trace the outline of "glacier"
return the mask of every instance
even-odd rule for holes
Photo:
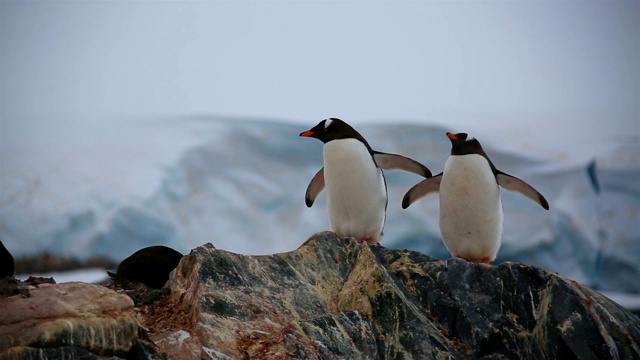
[[[304,192],[309,181],[322,164],[322,142],[297,137],[309,126],[278,121],[202,116],[193,116],[143,122],[121,122],[100,128],[83,124],[42,140],[2,142],[1,146],[0,239],[16,257],[46,252],[79,257],[105,255],[119,261],[143,247],[162,244],[184,253],[207,242],[221,249],[244,254],[268,254],[293,250],[314,233],[329,229],[323,193],[311,209],[304,205]],[[591,160],[567,162],[506,150],[495,139],[478,137],[498,169],[521,178],[539,190],[550,201],[550,212],[522,196],[502,189],[505,218],[504,241],[494,265],[508,261],[531,264],[556,272],[603,292],[640,294],[640,148],[637,141],[623,142]],[[389,198],[382,246],[416,250],[444,260],[450,257],[441,240],[438,225],[438,194],[428,195],[404,211],[400,205],[405,192],[422,179],[410,173],[385,171]],[[420,161],[435,174],[441,172],[451,147],[445,131],[464,132],[435,125],[395,124],[353,124],[367,139],[375,150],[401,154]]]

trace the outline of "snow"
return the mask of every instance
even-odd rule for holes
[[[37,131],[9,137],[1,145],[0,239],[16,258],[45,251],[84,258],[105,254],[119,261],[143,247],[164,244],[184,253],[208,241],[221,249],[244,254],[268,254],[294,250],[313,233],[329,229],[323,192],[310,210],[303,203],[307,184],[322,164],[322,142],[297,136],[315,124],[291,124],[275,121],[200,116],[194,117],[114,121],[99,128],[79,121],[71,126]],[[592,159],[549,155],[563,152],[560,146],[545,153],[525,152],[516,146],[509,152],[498,138],[471,133],[480,140],[498,169],[523,179],[543,193],[552,207],[549,212],[522,196],[503,190],[505,221],[504,241],[495,264],[507,261],[521,262],[559,273],[598,290],[627,294],[640,294],[640,148],[637,139],[623,141]],[[404,211],[400,205],[404,193],[421,179],[413,174],[385,171],[390,196],[383,245],[392,248],[407,248],[444,259],[450,256],[441,242],[438,225],[438,195],[428,195]],[[444,132],[462,130],[442,127],[393,123],[354,125],[376,150],[402,154],[423,163],[435,174],[441,172],[451,146]],[[593,159],[601,192],[596,190],[586,170]]]
[[[78,281],[88,283],[99,283],[103,282],[109,278],[105,269],[97,268],[89,268],[85,269],[62,271],[45,273],[23,274],[18,274],[15,276],[17,280],[25,281],[30,277],[44,277],[46,278],[53,277],[56,283],[74,282]]]
[[[623,293],[604,291],[600,291],[601,294],[612,300],[627,309],[631,310],[635,312],[640,312],[640,294],[633,294]]]

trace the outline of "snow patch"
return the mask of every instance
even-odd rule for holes
[[[305,208],[304,193],[308,182],[322,165],[322,142],[298,137],[304,126],[274,122],[206,118],[201,117],[151,122],[118,123],[115,129],[96,129],[79,126],[57,138],[59,143],[48,146],[31,141],[0,144],[1,161],[0,238],[11,252],[18,257],[46,251],[83,258],[105,254],[119,261],[143,247],[162,244],[184,253],[208,241],[221,249],[244,254],[269,254],[294,250],[313,233],[328,229],[325,193],[321,194],[312,208]],[[557,162],[548,157],[502,150],[495,147],[496,139],[476,135],[498,169],[523,179],[540,191],[550,203],[550,212],[516,193],[502,191],[505,219],[504,239],[496,264],[506,261],[522,262],[556,272],[599,290],[640,294],[640,197],[640,144],[628,143],[588,161],[563,158]],[[382,245],[393,248],[407,248],[445,259],[450,256],[442,244],[438,226],[438,195],[428,195],[404,211],[400,205],[404,193],[421,179],[412,173],[385,171],[390,199]],[[378,124],[357,127],[374,149],[408,156],[426,165],[435,174],[441,172],[450,150],[450,143],[445,134],[448,129],[430,126]],[[595,166],[598,188],[589,172],[590,166]],[[59,282],[67,281],[59,273],[55,278]]]

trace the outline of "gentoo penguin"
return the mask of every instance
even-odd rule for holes
[[[466,133],[446,133],[452,144],[451,153],[445,164],[443,172],[419,183],[409,190],[403,198],[402,207],[406,208],[420,198],[432,192],[440,192],[440,228],[444,243],[453,256],[462,258],[468,261],[489,264],[495,259],[502,241],[503,225],[503,213],[499,185],[508,190],[518,192],[549,210],[548,201],[534,188],[522,180],[498,170],[490,160],[477,139],[468,137]]]
[[[316,138],[324,143],[323,150],[324,167],[320,169],[312,179],[306,191],[305,199],[307,207],[311,207],[321,191],[326,187],[328,215],[332,231],[342,237],[351,237],[371,243],[378,243],[382,235],[388,201],[386,183],[381,169],[396,169],[408,171],[429,178],[432,174],[425,166],[404,156],[374,151],[362,135],[344,121],[336,118],[329,118],[322,121],[310,130],[302,132],[299,136]]]

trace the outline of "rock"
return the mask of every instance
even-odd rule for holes
[[[39,253],[24,257],[16,258],[15,263],[15,273],[26,275],[36,273],[65,272],[79,269],[94,268],[112,269],[117,267],[117,263],[113,260],[104,256],[97,256],[88,258],[83,260],[75,257],[49,253]]]
[[[19,294],[21,289],[19,281],[12,277],[4,277],[0,279],[0,297],[6,297],[15,295]]]
[[[503,358],[574,358],[623,359],[640,358],[640,319],[605,297],[570,280],[535,267],[512,263],[490,266],[469,263],[461,259],[439,260],[413,251],[388,249],[378,245],[370,245],[348,238],[337,238],[333,232],[317,233],[295,251],[267,256],[245,256],[216,249],[210,244],[197,248],[183,258],[167,283],[171,294],[140,310],[141,322],[149,330],[150,338],[164,351],[177,358],[248,359],[258,358],[365,359],[413,358],[418,359],[470,358],[498,359]]]
[[[29,276],[29,278],[23,282],[33,286],[38,286],[44,284],[56,284],[56,280],[52,277],[39,277]]]
[[[453,259],[442,261],[417,252],[389,249],[324,232],[314,235],[295,251],[267,256],[247,256],[216,249],[210,244],[195,249],[181,260],[163,290],[140,290],[138,307],[128,296],[98,285],[74,283],[32,285],[9,278],[0,279],[8,294],[19,294],[0,298],[0,359],[70,358],[181,359],[387,359],[398,358],[431,359],[468,358],[497,359],[534,358],[627,359],[640,358],[640,319],[605,297],[573,281],[535,267],[512,263],[490,266]]]
[[[136,285],[127,284],[127,282],[135,282],[144,284],[152,288],[157,289],[162,288],[168,279],[170,272],[175,269],[183,255],[175,250],[165,246],[150,246],[137,251],[119,264],[116,274],[107,272],[115,282],[123,283],[122,286],[130,288]]]
[[[166,358],[148,338],[144,329],[140,328],[131,300],[128,296],[119,294],[102,286],[76,282],[51,285],[45,285],[31,289],[29,297],[15,296],[0,298],[0,359],[62,359],[71,358],[94,359],[101,357],[118,358]]]
[[[15,265],[13,257],[10,252],[9,252],[0,240],[0,279],[7,277],[13,277],[15,272]]]

